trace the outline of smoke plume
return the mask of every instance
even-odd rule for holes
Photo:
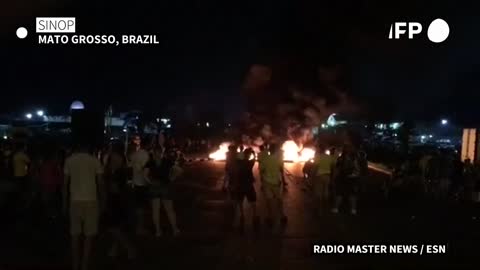
[[[291,74],[299,73],[295,66],[281,67],[272,65],[256,64],[250,67],[244,82],[244,93],[247,99],[248,111],[243,120],[244,131],[255,144],[265,141],[274,142],[288,139],[296,141],[300,145],[310,142],[312,138],[312,128],[321,126],[332,113],[341,115],[356,112],[358,108],[347,94],[348,86],[348,80],[343,67],[339,65],[321,66],[314,68],[313,76],[309,78],[305,76],[296,76]],[[304,72],[308,74],[309,70]]]

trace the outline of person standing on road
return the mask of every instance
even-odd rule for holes
[[[261,178],[263,182],[262,184],[267,204],[267,224],[272,225],[274,220],[280,215],[280,224],[286,224],[287,218],[284,212],[282,195],[282,188],[284,181],[285,183],[284,176],[282,154],[279,147],[273,143],[270,147],[270,155],[266,156],[264,160],[264,167],[263,174]]]
[[[441,200],[446,200],[448,196],[450,187],[451,185],[451,179],[450,179],[453,169],[453,161],[450,157],[446,151],[442,151],[439,157],[439,169],[438,192],[438,198]]]
[[[50,150],[46,155],[45,160],[41,164],[39,170],[39,181],[42,200],[45,212],[47,217],[53,219],[60,213],[60,209],[59,205],[61,201],[60,198],[61,198],[60,193],[62,184],[63,176],[62,168],[57,155],[56,151]]]
[[[245,223],[243,203],[245,198],[248,200],[251,211],[252,217],[252,223],[255,228],[258,228],[259,224],[259,219],[257,215],[256,208],[256,202],[257,198],[256,193],[254,186],[255,179],[253,173],[253,167],[255,163],[254,152],[252,148],[246,148],[244,152],[243,158],[237,160],[238,174],[231,183],[230,187],[233,199],[235,203],[235,212],[238,217],[240,225],[240,229],[243,230]]]
[[[227,191],[229,184],[230,181],[236,177],[237,161],[237,149],[236,145],[232,144],[228,146],[228,151],[226,154],[225,170],[225,174],[223,186],[223,191]]]
[[[464,165],[460,158],[455,156],[452,156],[453,163],[452,168],[451,176],[452,184],[450,194],[451,198],[455,200],[459,200],[462,193],[464,189],[464,177],[463,173],[464,169]]]
[[[145,224],[146,214],[146,209],[148,205],[148,190],[146,178],[145,173],[145,169],[148,162],[150,158],[149,153],[143,149],[142,145],[142,141],[139,135],[135,135],[133,141],[134,149],[130,156],[130,165],[132,173],[132,183],[134,199],[136,219],[136,234],[141,235],[146,234],[146,228]]]
[[[344,198],[349,198],[350,203],[351,207],[351,214],[356,216],[357,212],[357,195],[359,187],[359,180],[360,182],[362,168],[361,167],[361,163],[358,157],[358,152],[353,149],[353,146],[349,145],[346,145],[343,150],[342,154],[337,161],[336,168],[335,184],[336,188],[336,195],[334,207],[331,211],[335,214],[339,212],[339,208]]]
[[[258,165],[259,173],[260,177],[262,177],[264,169],[265,160],[268,156],[268,150],[266,146],[265,145],[261,145],[260,147],[260,151],[258,155]],[[262,179],[260,182],[263,183]]]
[[[333,169],[335,165],[335,158],[329,153],[326,152],[326,148],[320,146],[317,150],[314,160],[313,167],[311,173],[313,192],[318,204],[317,205],[318,209],[318,214],[321,215],[323,214],[323,210],[328,203],[329,195],[329,188],[332,176]]]
[[[72,238],[72,269],[76,270],[80,269],[85,270],[89,269],[90,257],[94,238],[97,234],[100,209],[104,206],[105,195],[104,190],[104,185],[102,177],[103,171],[100,161],[90,154],[85,146],[80,146],[75,153],[66,160],[64,170],[65,178],[63,194],[63,201],[64,211],[67,211],[68,201],[70,206],[70,231]],[[86,237],[83,243],[83,259],[80,249],[80,238],[82,234]]]
[[[470,202],[473,200],[474,196],[474,190],[476,179],[476,172],[475,168],[470,159],[466,159],[464,162],[464,169],[463,174],[465,183],[464,192],[463,196],[465,201]]]
[[[26,143],[17,143],[16,147],[15,152],[12,157],[13,175],[15,185],[18,187],[20,202],[22,208],[30,206],[31,194],[30,195],[31,187],[31,182],[29,176],[29,171],[31,163],[31,159],[26,152]]]
[[[112,246],[109,252],[109,256],[113,258],[118,255],[118,249],[122,248],[126,249],[128,258],[131,259],[135,258],[136,254],[135,248],[129,239],[127,233],[129,225],[128,204],[127,170],[126,161],[122,144],[121,143],[111,144],[111,150],[108,157],[105,161],[105,179],[108,193],[107,200],[107,208],[106,217],[110,233],[112,234],[113,242]]]
[[[161,205],[163,205],[169,222],[172,228],[173,235],[176,236],[181,232],[177,225],[177,220],[172,197],[172,182],[178,178],[182,172],[178,162],[179,162],[177,154],[174,150],[169,150],[165,155],[156,155],[151,159],[146,167],[147,169],[147,175],[149,176],[151,201],[152,207],[152,217],[154,225],[156,237],[161,237],[163,234],[161,227],[160,216]]]

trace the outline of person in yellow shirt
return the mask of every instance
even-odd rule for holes
[[[28,171],[30,163],[30,159],[26,153],[26,148],[25,144],[17,144],[17,149],[13,156],[13,173],[14,178],[21,180],[25,180],[25,179],[28,175]]]
[[[319,216],[323,214],[323,210],[327,203],[329,198],[329,190],[334,168],[336,161],[335,157],[324,147],[320,146],[317,150],[315,156],[312,171],[312,186],[314,195],[317,202]]]
[[[267,222],[269,226],[273,226],[274,218],[280,216],[280,224],[284,226],[287,222],[287,218],[284,213],[282,195],[282,187],[285,182],[283,168],[282,152],[278,146],[272,144],[270,147],[270,154],[263,157],[263,164],[261,172],[261,179],[267,207]]]
[[[23,143],[18,143],[15,148],[15,151],[12,157],[12,165],[14,182],[17,187],[19,194],[19,200],[20,208],[24,209],[29,207],[31,202],[30,186],[29,173],[30,159],[26,153],[26,145]]]

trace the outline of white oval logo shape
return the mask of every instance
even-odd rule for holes
[[[429,40],[435,43],[440,43],[444,41],[448,38],[450,30],[448,25],[447,22],[442,19],[438,18],[439,19],[436,19],[429,25],[427,33]]]
[[[16,30],[16,34],[19,39],[24,39],[28,34],[28,32],[26,28],[24,27],[20,27]]]

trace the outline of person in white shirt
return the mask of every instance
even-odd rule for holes
[[[132,184],[134,193],[136,214],[137,219],[136,230],[137,234],[146,234],[146,230],[145,225],[146,215],[145,213],[149,203],[148,184],[145,170],[147,164],[150,159],[150,154],[141,147],[142,143],[140,136],[133,136],[133,140],[134,149],[130,156],[129,161],[129,165],[132,171]]]
[[[72,269],[76,270],[80,269],[84,270],[88,269],[90,256],[93,240],[98,231],[99,208],[104,205],[104,188],[102,178],[103,171],[100,161],[88,152],[87,147],[81,146],[65,161],[64,172],[65,176],[64,191],[64,211],[67,211],[67,205],[70,204],[70,231],[72,238]],[[83,257],[81,261],[82,253],[80,249],[80,238],[82,234],[86,237],[83,246]]]

